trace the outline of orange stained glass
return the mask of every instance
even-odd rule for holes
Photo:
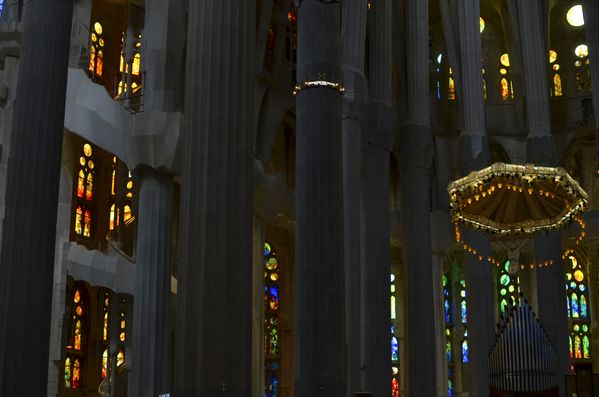
[[[86,192],[85,196],[86,200],[91,201],[93,197],[93,175],[91,172],[87,174]]]
[[[102,368],[101,373],[102,379],[106,378],[108,370],[108,349],[105,349],[102,356]]]
[[[89,69],[92,73],[94,71],[95,63],[95,57],[96,59],[95,51],[95,47],[93,46],[91,46],[90,51],[90,58]]]
[[[76,290],[74,294],[74,303],[79,303],[81,300],[81,296],[79,290]]]
[[[448,99],[450,100],[454,100],[456,99],[455,82],[453,78],[451,77],[449,77],[449,82]]]
[[[98,51],[98,52],[96,68],[96,73],[98,76],[102,76],[103,72],[103,51],[102,50]]]
[[[557,96],[562,96],[562,87],[561,78],[559,74],[555,74],[554,77],[554,95]]]
[[[114,230],[115,226],[116,208],[116,204],[112,204],[110,211],[110,217],[109,228],[110,230]]]
[[[80,363],[78,359],[75,359],[74,361],[72,379],[72,388],[77,389],[80,387]]]
[[[124,69],[124,57],[122,53],[120,56],[120,60],[119,71],[122,73]]]
[[[74,344],[73,348],[76,350],[81,350],[82,338],[82,325],[80,320],[77,320],[76,323],[75,327]]]
[[[129,205],[125,205],[124,210],[124,221],[126,222],[132,218],[132,211],[130,206]]]
[[[141,55],[138,53],[137,52],[134,56],[131,70],[133,75],[138,76],[139,76],[141,67]]]
[[[103,340],[108,340],[108,313],[106,313],[104,314],[103,323]]]
[[[84,194],[85,186],[85,174],[83,170],[80,170],[78,177],[77,193],[78,197],[83,198]]]
[[[75,232],[80,235],[83,233],[83,211],[81,207],[82,206],[78,206],[76,212],[75,228]]]
[[[509,100],[510,98],[509,90],[509,86],[508,82],[506,78],[502,78],[501,83],[501,90],[502,100],[505,101]]]
[[[85,212],[84,219],[84,226],[83,233],[85,237],[90,237],[91,235],[91,212],[90,210],[86,210]]]
[[[82,306],[77,306],[76,309],[76,313],[78,316],[82,316],[83,314],[83,310]]]

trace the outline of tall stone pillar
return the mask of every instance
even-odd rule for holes
[[[547,76],[547,57],[542,20],[542,9],[538,1],[530,0],[518,1],[520,32],[526,107],[528,130],[527,156],[529,161],[539,166],[556,166],[550,120],[549,95]],[[559,234],[554,233],[546,236],[540,236],[535,239],[535,261],[553,260],[555,264],[537,271],[537,292],[539,317],[547,332],[558,355],[560,387],[560,397],[565,395],[564,375],[569,373],[568,327],[567,314],[563,304],[566,300],[564,287],[565,277],[561,254],[561,244]]]
[[[433,139],[430,127],[429,94],[429,77],[428,68],[422,68],[429,63],[429,43],[428,2],[417,0],[407,0],[405,4],[406,89],[407,101],[406,119],[401,127],[399,144],[401,156],[402,179],[405,270],[405,304],[407,308],[405,317],[406,342],[404,349],[407,365],[407,397],[433,396],[436,391],[435,344],[430,342],[435,339],[434,322],[434,292],[431,238],[430,211],[430,199],[433,145]]]
[[[252,384],[252,193],[253,113],[255,10],[256,5],[254,0],[205,0],[201,2],[190,2],[186,76],[187,81],[183,153],[181,211],[181,260],[178,276],[178,297],[175,396],[250,396]],[[320,257],[315,267],[328,259]]]
[[[455,3],[457,18],[456,34],[459,47],[458,51],[460,59],[459,87],[458,96],[461,107],[462,125],[459,141],[459,151],[462,175],[466,175],[472,171],[487,167],[489,160],[488,144],[486,133],[481,56],[480,17],[480,2],[476,0],[466,0]],[[468,335],[470,347],[469,368],[469,384],[467,388],[472,395],[484,397],[489,395],[489,377],[488,354],[494,341],[495,319],[493,285],[493,268],[486,260],[490,253],[490,244],[488,238],[478,232],[463,230],[467,242],[478,249],[477,256],[464,253],[464,268],[467,291],[468,319]],[[479,260],[480,255],[484,260]]]
[[[13,119],[10,158],[8,167],[5,215],[2,237],[2,251],[0,263],[0,359],[0,394],[7,396],[43,396],[47,391],[48,361],[57,212],[66,90],[72,11],[72,0],[29,0],[23,18],[23,38],[21,46],[20,65]]]
[[[344,230],[345,247],[344,254],[345,262],[346,304],[345,311],[347,347],[347,391],[349,395],[362,389],[362,362],[361,352],[362,346],[361,331],[360,248],[360,178],[362,134],[366,123],[366,107],[367,85],[364,73],[366,37],[367,3],[361,0],[347,0],[342,3],[342,67],[345,92],[342,99],[343,184]]]
[[[586,39],[589,50],[590,67],[591,73],[591,78],[594,83],[592,87],[596,138],[596,142],[599,142],[599,84],[596,83],[599,82],[599,25],[595,22],[599,20],[599,2],[592,0],[582,0],[584,14]],[[599,159],[599,145],[596,145],[597,159]]]
[[[392,42],[391,21],[392,15],[391,0],[378,0],[372,6],[369,15],[369,88],[368,127],[363,134],[362,147],[361,198],[362,240],[361,264],[362,318],[362,329],[364,376],[363,389],[370,391],[376,396],[385,396],[389,394],[391,385],[390,336],[390,272],[391,260],[389,207],[390,161],[390,153],[395,135],[393,111],[391,101],[391,90]]]
[[[265,316],[264,301],[264,248],[266,239],[265,234],[265,226],[264,221],[257,217],[254,217],[253,248],[253,296],[252,300],[253,304],[252,346],[253,350],[252,381],[252,397],[262,397],[265,392],[265,358],[264,320]]]
[[[343,251],[343,209],[341,115],[341,93],[333,86],[341,80],[340,59],[340,5],[338,1],[302,0],[298,10],[298,85],[303,88],[297,93],[296,196],[296,380],[295,390],[296,397],[311,397],[320,396],[341,397],[346,395],[345,290]],[[307,86],[312,81],[323,85]]]
[[[128,385],[131,396],[156,396],[171,391],[169,382],[171,354],[170,343],[170,317],[171,245],[173,178],[159,173],[147,167],[139,172],[139,199],[137,240],[136,275],[133,321],[133,356],[131,376]]]

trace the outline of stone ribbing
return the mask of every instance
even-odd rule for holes
[[[462,119],[461,134],[459,138],[459,155],[462,175],[466,175],[470,172],[488,166],[488,145],[486,137],[485,112],[483,93],[483,81],[481,60],[480,5],[478,0],[465,0],[455,4],[457,12],[457,40],[459,47],[460,61],[459,86],[461,90],[458,95]],[[471,394],[482,397],[489,395],[489,371],[487,358],[493,339],[495,327],[493,285],[493,274],[491,266],[485,261],[479,261],[477,257],[466,254],[464,260],[464,269],[467,288],[468,320],[468,334],[470,346],[470,380],[469,390]],[[465,238],[479,250],[478,254],[488,258],[490,251],[490,244],[488,239],[480,233],[464,231]]]
[[[342,161],[341,114],[341,94],[333,88],[310,88],[297,93],[296,200],[296,374],[295,396],[300,397],[312,397],[317,396],[346,397],[346,370],[344,261]],[[336,83],[341,79],[340,60],[340,26],[341,8],[339,3],[328,4],[318,0],[303,0],[298,11],[298,82],[323,79]]]
[[[517,2],[518,8],[518,20],[520,32],[520,41],[523,70],[524,93],[525,98],[528,133],[528,138],[551,136],[551,122],[549,104],[549,89],[547,77],[547,51],[545,43],[543,26],[541,16],[541,7],[539,2],[535,0],[521,0]]]
[[[364,75],[366,35],[367,3],[361,0],[347,0],[342,3],[342,33],[341,38],[343,79],[345,91],[343,98],[342,122],[344,217],[346,306],[347,370],[348,393],[361,390],[361,377],[362,371],[361,344],[360,275],[360,160],[362,133],[365,123],[366,79]]]
[[[8,169],[5,217],[2,236],[2,254],[0,264],[0,358],[0,394],[7,396],[41,396],[46,395],[55,243],[59,182],[72,10],[72,0],[29,0],[23,18],[23,38],[20,57],[20,65],[13,119],[10,157]]]
[[[429,45],[428,2],[417,0],[407,0],[405,12],[406,84],[407,110],[406,119],[400,130],[400,153],[402,173],[403,216],[404,233],[405,295],[406,306],[404,349],[406,367],[407,395],[411,397],[435,395],[436,389],[435,346],[431,341],[435,340],[434,321],[434,302],[430,215],[430,185],[433,150],[433,140],[430,125],[429,96],[429,77],[428,68],[422,67],[429,64]]]
[[[181,261],[178,273],[178,296],[175,394],[179,396],[195,396],[250,395],[252,382],[252,188],[253,116],[255,1],[219,0],[190,2],[187,56],[185,118],[183,150],[180,251]]]
[[[391,99],[392,34],[391,29],[391,0],[376,0],[369,13],[369,37],[370,41],[369,72],[369,88],[368,127],[363,134],[361,181],[361,216],[363,233],[361,254],[362,326],[364,377],[364,390],[370,391],[376,396],[388,395],[391,382],[389,345],[390,299],[389,281],[391,260],[389,209],[390,155],[395,129]]]
[[[591,73],[591,78],[594,83],[592,88],[596,137],[596,142],[599,142],[599,84],[596,83],[599,82],[599,24],[594,22],[599,20],[599,3],[594,0],[583,0],[583,9],[585,21],[585,27],[586,39],[589,50],[590,67]],[[596,145],[596,150],[599,155],[599,145]]]
[[[169,319],[170,299],[172,204],[173,186],[172,178],[149,169],[141,170],[139,178],[139,206],[138,213],[139,225],[137,235],[136,281],[133,320],[134,329],[132,370],[129,385],[129,396],[154,396],[170,392],[170,323]]]

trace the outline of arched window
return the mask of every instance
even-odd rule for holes
[[[453,397],[453,366],[452,337],[453,331],[452,300],[450,274],[448,273],[442,276],[443,296],[444,313],[446,346],[446,350],[445,350],[447,362],[448,374],[448,395]]]
[[[292,5],[287,17],[288,21],[287,28],[286,45],[285,54],[288,61],[294,64],[297,62],[297,12],[294,5]]]
[[[483,99],[486,101],[488,97],[487,90],[486,73],[485,68],[482,68],[482,72],[483,88]]]
[[[511,307],[515,306],[519,301],[520,297],[519,278],[518,276],[514,276],[509,273],[510,265],[510,261],[507,259],[503,266],[498,267],[497,276],[497,285],[499,309],[500,315],[505,315],[507,310]]]
[[[89,47],[90,55],[90,59],[89,70],[92,75],[96,75],[101,77],[103,74],[103,66],[105,46],[104,36],[104,32],[102,24],[96,21],[93,25],[90,37],[90,43]]]
[[[513,83],[511,78],[510,59],[508,54],[506,52],[500,56],[500,83],[501,95],[502,101],[513,101],[514,99]]]
[[[453,76],[453,71],[451,67],[449,69],[448,94],[448,99],[451,101],[455,101],[457,98],[455,83]]]
[[[566,261],[566,280],[567,302],[567,308],[570,325],[570,334],[569,339],[570,355],[573,360],[588,360],[591,358],[590,339],[590,313],[588,289],[588,282],[586,274],[586,269],[576,256],[570,255]]]
[[[86,326],[86,319],[89,307],[87,300],[87,294],[82,284],[74,284],[73,291],[70,296],[71,302],[71,324],[68,337],[66,349],[66,356],[64,366],[64,384],[66,389],[77,390],[81,388],[81,370],[87,341]]]
[[[588,46],[585,44],[579,44],[575,49],[576,61],[575,59],[576,81],[577,92],[590,91],[592,87],[590,67],[589,52]]]
[[[391,385],[392,397],[399,397],[399,370],[400,366],[399,347],[399,342],[395,334],[395,327],[394,323],[397,319],[397,312],[396,301],[397,297],[396,278],[394,274],[390,274],[391,308],[391,361],[392,383]]]
[[[461,322],[464,328],[464,332],[462,341],[461,346],[461,359],[462,363],[469,363],[469,344],[467,330],[467,300],[466,283],[464,279],[460,279],[460,312]]]
[[[265,330],[264,328],[265,344],[265,397],[277,397],[280,387],[279,378],[280,356],[279,325],[280,269],[276,254],[269,243],[265,243],[264,248],[264,278]]]
[[[101,375],[102,379],[106,378],[109,370],[108,364],[109,362],[109,322],[110,300],[110,293],[106,290],[103,295],[102,304],[102,343],[103,351],[101,360],[102,362],[101,371]]]
[[[443,58],[443,54],[439,53],[436,58],[437,65],[436,66],[436,92],[437,100],[441,100],[441,83],[442,79],[441,74],[442,74],[442,70],[441,66]]]
[[[556,51],[550,49],[549,54],[549,62],[551,70],[550,76],[551,80],[550,82],[551,90],[551,97],[557,97],[562,96],[563,92],[562,91],[562,80],[559,72],[560,66],[557,61],[558,55]]]
[[[92,226],[93,210],[95,174],[96,163],[92,146],[88,143],[85,143],[82,148],[79,159],[76,188],[76,203],[74,231],[78,236],[92,238]]]

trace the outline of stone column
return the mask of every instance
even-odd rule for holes
[[[372,6],[369,12],[369,89],[368,128],[363,133],[361,179],[362,183],[361,194],[362,244],[361,260],[362,322],[362,362],[365,366],[363,390],[371,391],[376,397],[389,395],[391,386],[390,335],[389,327],[390,323],[390,224],[389,215],[390,151],[393,145],[394,131],[394,120],[391,102],[391,69],[392,63],[391,0],[377,0]]]
[[[427,68],[422,66],[429,64],[429,44],[428,3],[420,0],[407,0],[405,10],[406,82],[407,104],[406,119],[401,127],[399,143],[402,173],[405,272],[405,304],[407,309],[404,317],[406,334],[404,349],[407,365],[405,369],[407,383],[406,388],[408,397],[433,396],[436,392],[435,344],[430,342],[435,340],[434,321],[434,295],[430,216],[430,198],[433,146],[433,140],[430,125],[429,96],[429,73]]]
[[[344,217],[346,306],[347,370],[347,388],[348,394],[362,390],[361,324],[360,257],[360,174],[362,133],[366,123],[365,116],[367,84],[364,72],[365,58],[367,3],[361,0],[347,0],[342,3],[342,67],[345,92],[342,101],[343,108],[342,119]]]
[[[130,396],[156,396],[170,391],[170,323],[169,319],[170,307],[171,243],[173,182],[172,178],[148,168],[139,171],[139,199],[137,239],[136,276],[133,322],[133,354],[131,378],[128,384]]]
[[[264,221],[257,217],[254,217],[253,250],[253,274],[252,278],[253,282],[253,310],[252,341],[253,354],[252,377],[252,397],[263,397],[265,392],[265,371],[264,320],[265,315],[264,291],[264,266],[265,226]]]
[[[526,113],[528,125],[527,159],[538,166],[555,166],[556,162],[551,131],[549,101],[549,91],[547,79],[547,57],[542,20],[542,10],[538,2],[533,0],[518,1],[520,35],[525,94]],[[558,233],[545,236],[540,236],[535,239],[535,262],[553,260],[554,264],[537,272],[538,315],[549,336],[558,355],[560,388],[560,397],[565,395],[564,375],[569,373],[568,327],[567,314],[564,307],[565,297],[564,287],[565,277],[561,254],[561,241]]]
[[[589,53],[591,77],[593,84],[592,92],[593,98],[594,113],[596,137],[596,142],[599,142],[599,84],[596,82],[599,82],[599,24],[595,23],[599,20],[599,2],[592,0],[582,0],[584,13],[586,39],[589,49]],[[597,154],[596,158],[599,159],[599,145],[596,145]]]
[[[178,295],[175,396],[250,396],[252,387],[252,213],[253,140],[251,132],[253,124],[255,0],[205,0],[201,2],[190,2],[186,76],[187,80],[185,122],[184,126],[181,207],[181,261],[178,276]],[[320,257],[314,267],[327,260]]]
[[[341,93],[332,86],[317,86],[301,90],[297,95],[296,198],[296,376],[295,397],[313,397],[317,396],[342,397],[346,394],[345,292],[343,250],[343,208],[341,116]],[[298,10],[298,84],[313,81],[337,83],[341,80],[340,59],[340,5],[338,1],[302,0]]]
[[[0,394],[7,396],[41,396],[47,393],[47,384],[51,309],[59,183],[71,22],[73,5],[71,0],[29,0],[23,19],[23,38],[21,46],[20,65],[15,104],[7,180],[6,204],[2,238],[2,251],[0,263],[0,353]]]
[[[459,139],[459,158],[462,174],[466,175],[472,171],[484,168],[488,165],[489,157],[485,120],[485,108],[483,96],[483,82],[481,58],[480,17],[480,4],[478,0],[468,0],[454,3],[457,13],[457,27],[456,32],[459,45],[460,67],[459,75],[461,92],[457,92],[461,106],[462,130]],[[490,254],[490,244],[488,238],[477,232],[464,230],[463,234],[467,242],[478,250],[477,255],[464,254],[464,270],[467,289],[468,325],[468,334],[470,351],[469,364],[469,384],[466,388],[473,396],[489,396],[489,379],[488,354],[494,340],[495,320],[493,285],[493,269],[486,259]],[[478,260],[482,256],[484,260]]]

